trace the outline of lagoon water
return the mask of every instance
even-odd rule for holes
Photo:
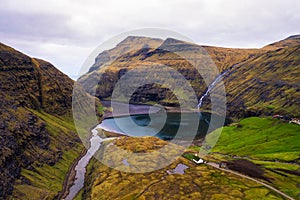
[[[194,113],[167,113],[167,117],[160,113],[155,113],[150,116],[147,114],[141,114],[128,116],[124,116],[115,118],[110,118],[104,119],[98,127],[104,130],[112,132],[120,133],[125,135],[134,136],[152,136],[157,137],[164,140],[172,140],[176,135],[180,126],[184,133],[183,135],[180,135],[178,139],[186,139],[194,136],[192,132],[195,132],[195,122],[197,123],[196,125],[197,137],[204,137],[206,134],[208,128],[208,124],[210,120],[210,115],[206,113],[201,114],[193,112]],[[164,126],[161,128],[160,123],[165,120]],[[116,122],[116,119],[120,121],[122,125],[120,129],[120,123]]]

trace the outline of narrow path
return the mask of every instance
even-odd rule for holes
[[[232,170],[222,168],[221,169],[217,163],[209,162],[206,164],[209,165],[220,170],[222,170],[236,175],[253,181],[262,185],[283,196],[288,199],[292,200],[296,200],[295,199],[291,197],[277,189],[265,183],[250,177],[239,173]]]

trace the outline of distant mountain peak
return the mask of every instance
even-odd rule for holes
[[[181,43],[185,43],[182,41],[177,39],[171,38],[167,38],[164,42],[164,44],[168,44]]]
[[[197,50],[195,51],[199,50],[199,45],[196,45],[198,44],[188,42],[173,38],[168,38],[157,48],[159,49],[163,49],[168,51],[177,52],[182,51]]]
[[[158,38],[153,38],[141,36],[128,36],[118,44],[117,47],[120,46],[125,45],[123,44],[129,45],[127,44],[133,45],[135,44],[146,43],[150,41],[161,42],[163,42],[163,40]]]
[[[154,49],[160,46],[164,41],[164,40],[157,38],[153,38],[141,36],[127,36],[126,38],[119,43],[113,48],[108,50],[106,50],[98,54],[99,55],[95,58],[95,62],[93,65],[89,70],[88,73],[91,73],[98,70],[103,66],[105,66],[111,64],[114,60],[123,55],[129,52],[139,50],[145,48],[152,48]]]

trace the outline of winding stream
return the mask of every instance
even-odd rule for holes
[[[86,168],[89,162],[92,157],[100,147],[101,143],[106,140],[110,140],[114,138],[110,138],[102,139],[102,138],[98,136],[98,131],[96,130],[100,127],[99,126],[98,124],[91,132],[92,132],[92,136],[90,140],[90,147],[87,152],[78,162],[75,168],[76,173],[75,180],[73,184],[69,190],[69,194],[65,197],[65,200],[72,200],[83,187],[84,185],[85,176],[86,172]]]

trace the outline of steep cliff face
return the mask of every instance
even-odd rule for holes
[[[81,148],[79,139],[76,135],[71,113],[73,81],[64,74],[59,71],[51,64],[42,60],[31,58],[17,51],[12,48],[0,43],[0,142],[0,199],[4,199],[11,194],[17,199],[24,199],[28,198],[32,199],[53,198],[61,188],[63,179],[69,165],[78,154]],[[58,169],[58,164],[62,167]],[[52,174],[50,177],[48,173]]]
[[[110,64],[116,59],[122,55],[126,54],[126,52],[130,52],[139,50],[145,48],[156,48],[162,44],[163,40],[157,38],[137,37],[133,36],[129,36],[118,44],[117,45],[117,46],[109,50],[106,50],[102,52],[96,57],[94,65],[90,68],[89,72],[97,71],[98,70],[102,67]]]
[[[118,44],[113,48],[102,52],[95,58],[95,62],[88,72],[81,77],[80,76],[79,82],[88,93],[93,94],[96,89],[98,84],[103,86],[101,90],[98,91],[104,93],[96,96],[109,96],[110,90],[109,88],[113,85],[108,82],[117,80],[114,76],[117,75],[118,78],[118,73],[122,73],[122,70],[116,74],[115,72],[110,73],[109,71],[99,80],[99,74],[102,74],[103,69],[109,67],[115,63],[125,64],[130,59],[134,56],[127,56],[123,59],[120,59],[124,56],[142,49],[146,50],[149,49],[155,49],[163,43],[163,40],[159,39],[143,37],[139,37],[129,36]],[[102,83],[97,84],[98,80]]]
[[[247,116],[279,113],[280,114],[288,114],[292,116],[300,116],[296,108],[299,103],[299,49],[299,36],[295,35],[283,40],[266,46],[260,49],[238,49],[215,47],[203,46],[216,65],[220,72],[228,71],[224,77],[227,94],[228,112],[229,117],[239,117]],[[203,78],[191,64],[177,55],[178,52],[193,59],[199,59],[198,45],[169,38],[156,48],[142,48],[141,50],[130,52],[115,58],[114,62],[105,64],[107,67],[91,68],[90,73],[80,78],[79,81],[89,93],[95,92],[96,97],[100,99],[110,99],[113,90],[115,85],[122,75],[131,69],[136,68],[141,69],[143,65],[153,68],[158,66],[148,63],[158,63],[174,68],[183,75],[186,80],[190,83],[199,99],[205,92],[207,88]],[[160,85],[150,84],[146,84],[136,89],[130,101],[143,103],[156,102],[165,105],[178,106],[178,102],[173,92]],[[141,73],[135,73],[135,77],[143,76],[145,80],[151,79],[155,80],[164,77],[162,72],[161,77],[155,77],[151,74],[145,74]],[[204,102],[203,109],[210,110],[209,96]],[[202,71],[206,76],[210,76],[210,70]],[[96,60],[95,65],[101,60],[99,56]],[[136,45],[127,41],[125,45]],[[145,38],[139,38],[140,42]],[[113,48],[110,52],[115,52]],[[101,62],[101,66],[105,65]]]
[[[0,43],[0,59],[1,87],[2,95],[5,97],[0,100],[9,102],[14,105],[36,109],[41,109],[50,114],[63,115],[70,111],[72,100],[71,98],[73,81],[64,74],[60,72],[51,64],[42,60],[31,58]],[[7,107],[4,103],[1,105]]]

